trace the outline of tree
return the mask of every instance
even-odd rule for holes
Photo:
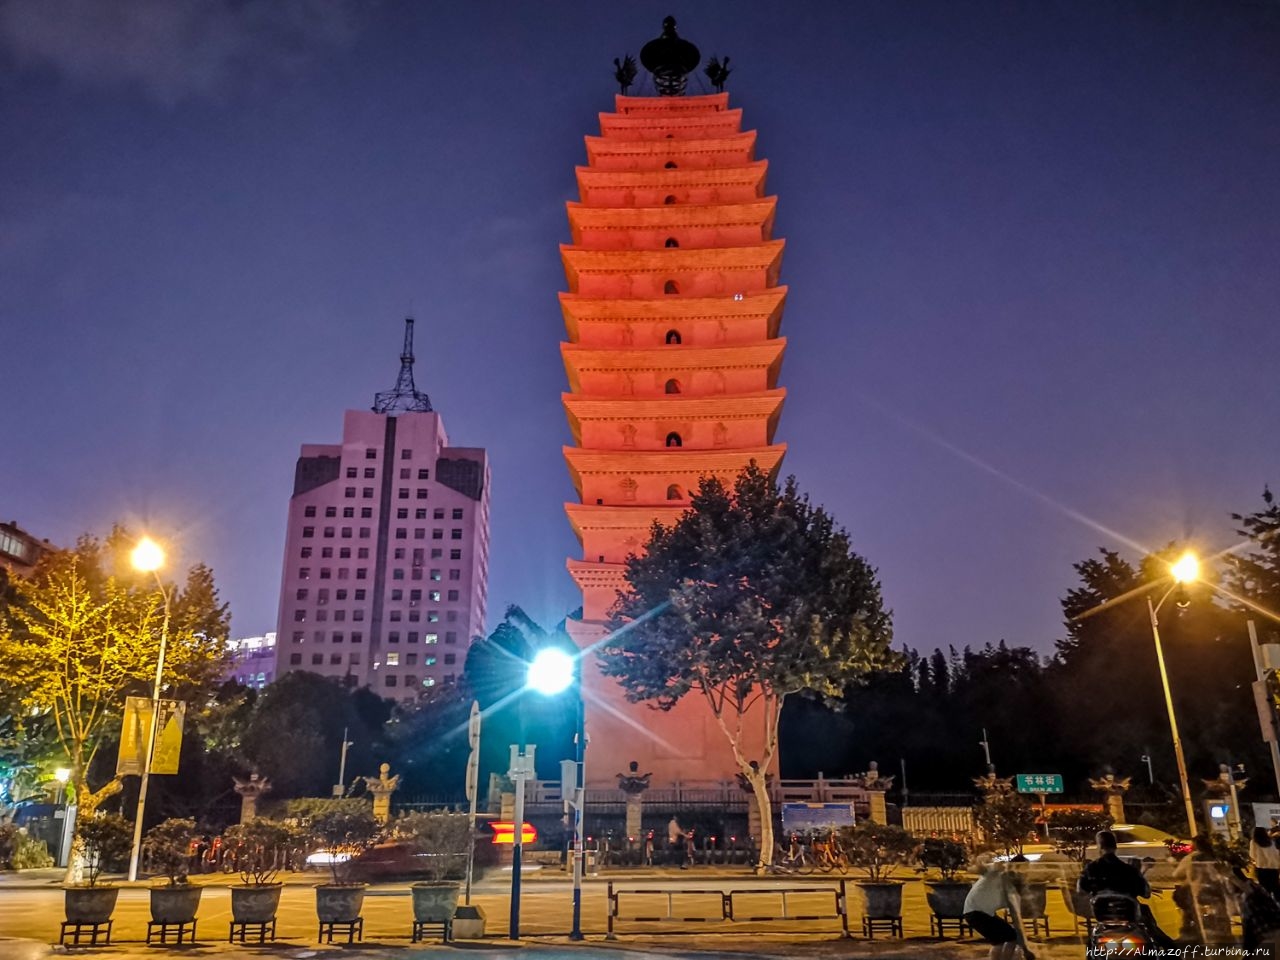
[[[788,696],[804,693],[832,703],[870,671],[892,662],[890,614],[884,610],[874,569],[851,549],[849,537],[827,513],[799,493],[793,477],[780,490],[772,478],[753,463],[740,474],[731,491],[717,478],[703,478],[686,512],[670,527],[655,523],[644,554],[626,560],[627,590],[620,592],[598,657],[604,674],[619,681],[628,699],[668,710],[690,693],[704,701],[730,744],[739,770],[750,784],[762,816],[761,860],[767,866],[773,854],[772,814],[765,779],[777,752],[780,713]],[[763,754],[754,758],[745,751],[749,716],[763,719]]]
[[[1262,496],[1265,508],[1250,514],[1232,513],[1230,517],[1240,525],[1236,533],[1246,537],[1257,548],[1249,553],[1231,557],[1227,578],[1227,586],[1235,596],[1241,611],[1254,616],[1259,606],[1265,611],[1263,628],[1272,635],[1280,629],[1275,620],[1280,613],[1280,505],[1269,488],[1264,488]]]
[[[70,771],[69,783],[83,820],[92,817],[103,800],[121,790],[121,779],[115,775],[94,789],[89,782],[89,767],[101,746],[116,735],[127,695],[149,694],[158,660],[163,598],[149,577],[134,573],[124,558],[132,538],[119,526],[103,541],[84,535],[71,550],[52,551],[42,557],[30,578],[13,581],[15,597],[0,612],[0,659],[6,666],[0,690],[31,714],[50,717]],[[172,693],[206,689],[222,668],[228,622],[226,605],[220,603],[211,573],[202,565],[191,570],[182,589],[172,588],[172,612],[162,684]]]

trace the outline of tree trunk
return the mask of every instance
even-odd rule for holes
[[[761,826],[759,868],[768,868],[772,863],[774,848],[774,832],[772,818],[771,802],[767,788],[767,773],[759,768],[748,768],[747,776],[760,814]]]
[[[121,791],[123,784],[119,777],[114,778],[97,791],[90,791],[85,780],[77,778],[74,787],[77,803],[77,824],[83,818],[92,817],[100,805],[111,796]],[[82,882],[86,865],[84,846],[77,829],[76,834],[73,838],[64,879],[65,884],[77,884]]]

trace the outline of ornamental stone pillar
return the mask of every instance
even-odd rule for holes
[[[386,824],[390,817],[390,809],[391,795],[398,787],[400,780],[400,775],[389,776],[390,766],[385,762],[380,765],[380,776],[376,779],[365,777],[365,785],[373,799],[373,817],[380,823]]]
[[[642,828],[643,793],[649,788],[652,773],[638,774],[639,766],[637,761],[630,761],[628,774],[617,774],[618,786],[625,796],[625,830],[628,840],[640,837]]]

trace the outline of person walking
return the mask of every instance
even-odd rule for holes
[[[1255,827],[1248,854],[1255,867],[1257,881],[1262,888],[1273,897],[1280,899],[1280,849],[1265,827]]]
[[[1020,881],[1005,864],[987,863],[979,867],[979,877],[966,896],[963,909],[963,920],[991,946],[990,960],[1013,960],[1017,948],[1021,948],[1024,960],[1036,960],[1028,946],[1021,920]],[[1007,911],[1014,923],[1009,922],[997,915],[1002,910]]]

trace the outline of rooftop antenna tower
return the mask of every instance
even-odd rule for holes
[[[394,388],[389,391],[382,391],[375,394],[373,411],[380,414],[404,412],[432,412],[432,408],[428,395],[417,390],[414,380],[412,367],[414,363],[413,342],[414,319],[408,316],[405,320],[404,342],[400,358],[401,366]]]

